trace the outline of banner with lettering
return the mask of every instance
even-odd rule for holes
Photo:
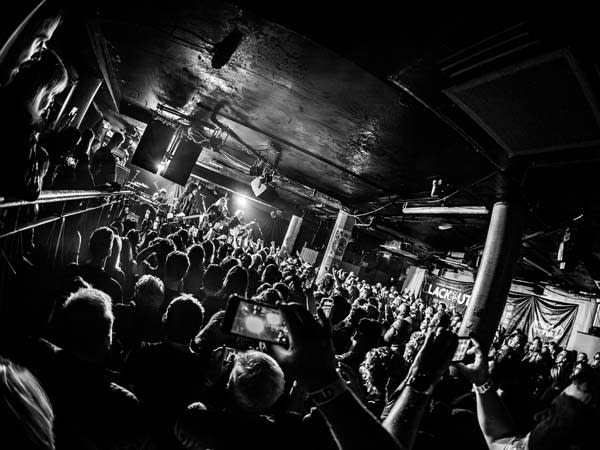
[[[421,297],[427,304],[431,304],[434,300],[438,303],[444,303],[448,309],[455,310],[463,315],[471,297],[473,283],[461,282],[447,279],[430,274],[426,275],[422,286]]]
[[[507,329],[507,334],[519,328],[526,333],[530,340],[537,335],[545,341],[554,341],[562,346],[566,346],[572,331],[577,315],[578,305],[551,300],[533,295],[510,293],[500,324]]]

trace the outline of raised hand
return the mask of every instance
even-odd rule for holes
[[[336,365],[335,353],[331,336],[331,324],[321,309],[318,309],[318,321],[309,313],[303,305],[289,303],[279,305],[286,321],[289,333],[289,348],[287,349],[279,345],[272,345],[272,353],[275,358],[285,370],[295,377],[300,387],[308,392],[317,390],[339,378],[336,371]]]
[[[467,352],[467,353],[475,356],[474,362],[469,364],[459,363],[454,364],[458,369],[469,381],[477,386],[484,384],[489,378],[489,367],[487,359],[483,352],[477,339],[471,336],[472,347]]]
[[[452,358],[456,350],[458,340],[455,334],[439,327],[437,330],[429,332],[423,345],[416,357],[409,371],[407,379],[414,377],[420,377],[419,383],[426,387],[432,386],[439,382],[449,366]]]

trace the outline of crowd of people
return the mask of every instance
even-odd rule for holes
[[[47,298],[28,298],[13,316],[12,342],[3,345],[0,415],[22,425],[2,431],[23,444],[17,448],[238,448],[373,448],[597,448],[592,424],[598,417],[600,353],[592,361],[535,337],[530,343],[520,330],[507,335],[500,329],[489,352],[483,350],[474,335],[465,361],[453,362],[461,316],[441,303],[432,305],[403,292],[399,286],[368,283],[337,268],[316,281],[314,266],[260,241],[194,237],[185,225],[163,224],[158,231],[142,231],[133,220],[123,219],[95,230],[64,270],[46,269],[63,275],[59,289]],[[237,336],[222,327],[231,296],[246,298],[280,310],[285,320],[288,344],[274,344]]]

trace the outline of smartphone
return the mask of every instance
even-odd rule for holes
[[[452,362],[462,362],[464,361],[471,344],[471,341],[469,337],[458,337],[458,343],[456,351],[452,359]]]
[[[327,318],[330,318],[333,305],[333,300],[329,298],[326,298],[321,301],[320,309],[321,308],[325,314]]]
[[[285,345],[289,342],[287,326],[280,309],[276,307],[244,299],[238,296],[233,296],[229,299],[222,325],[223,331],[235,335],[252,339]]]

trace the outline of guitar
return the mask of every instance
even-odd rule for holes
[[[241,235],[245,235],[249,227],[257,223],[256,219],[253,219],[252,221],[244,225],[241,225],[229,230],[230,234],[234,237],[238,237]]]

